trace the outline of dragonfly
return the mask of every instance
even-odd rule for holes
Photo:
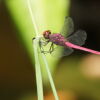
[[[53,33],[49,30],[44,31],[43,34],[43,38],[40,39],[39,42],[40,47],[41,51],[41,52],[45,54],[45,53],[49,53],[51,54],[56,51],[58,52],[57,49],[57,47],[63,48],[65,53],[63,53],[64,56],[69,55],[74,51],[74,49],[82,50],[88,52],[95,54],[100,55],[100,52],[90,49],[83,47],[81,46],[84,45],[86,40],[87,36],[86,32],[83,30],[79,30],[75,32],[74,31],[74,25],[73,21],[71,17],[65,17],[65,19],[63,27],[61,31],[62,32],[57,33]],[[48,51],[45,51],[43,47],[47,45],[49,43],[51,43]],[[55,47],[56,45],[56,49]]]

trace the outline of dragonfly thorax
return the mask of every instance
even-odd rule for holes
[[[49,40],[55,44],[57,45],[64,46],[65,46],[66,39],[60,34],[58,33],[54,33],[56,34],[52,34],[49,36]]]

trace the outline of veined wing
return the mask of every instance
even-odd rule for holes
[[[65,19],[64,24],[60,33],[64,36],[66,37],[72,34],[74,30],[74,26],[73,21],[71,17],[65,17]]]
[[[87,37],[87,36],[86,32],[82,30],[79,30],[72,35],[67,38],[68,41],[74,44],[79,45],[80,45],[80,46],[84,44]]]
[[[54,50],[51,54],[53,57],[61,58],[62,57],[70,55],[74,50],[72,48],[65,46],[67,47],[59,46],[55,45]]]

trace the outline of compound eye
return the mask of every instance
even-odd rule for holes
[[[48,33],[51,34],[50,30]]]
[[[52,31],[48,30],[43,32],[43,36],[47,39],[49,39],[49,34],[50,36],[51,32]]]
[[[45,31],[49,34],[51,34],[51,31],[49,30]]]

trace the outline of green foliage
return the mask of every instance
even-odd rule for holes
[[[58,98],[54,84],[50,73],[48,63],[52,69],[52,70],[54,69],[56,64],[59,59],[57,57],[56,59],[49,56],[47,56],[48,62],[46,60],[46,57],[42,54],[39,52],[38,44],[38,40],[35,39],[33,42],[33,49],[32,46],[32,38],[36,36],[39,36],[44,30],[48,30],[48,29],[52,31],[53,32],[59,32],[63,23],[63,20],[65,16],[66,7],[65,3],[66,4],[65,0],[31,0],[31,9],[28,1],[29,0],[8,0],[10,1],[6,1],[7,6],[9,10],[11,13],[12,17],[14,20],[19,30],[20,31],[18,35],[19,39],[21,39],[25,46],[31,58],[33,65],[34,63],[34,59],[35,57],[35,62],[36,76],[37,88],[38,96],[38,100],[43,100],[43,90],[41,70],[40,66],[42,66],[43,75],[43,79],[47,80],[47,75],[45,74],[48,74],[49,79],[53,92],[54,95],[56,100],[58,100]],[[43,67],[44,65],[45,67],[45,68]],[[47,81],[43,82],[46,83],[46,82]],[[33,54],[34,51],[34,56]],[[39,58],[40,55],[40,60]],[[43,62],[44,60],[44,64]]]
[[[59,32],[62,26],[64,19],[65,15],[66,17],[66,12],[68,12],[69,4],[69,0],[30,0],[32,1],[31,5],[32,3],[32,8],[36,23],[38,27],[39,34],[41,34],[44,30],[48,30],[48,29],[52,31],[53,32]],[[34,57],[32,45],[32,38],[36,36],[35,35],[34,33],[35,33],[33,24],[32,23],[32,22],[27,5],[27,0],[6,0],[6,4],[10,13],[11,13],[11,15],[19,31],[18,35],[17,33],[19,40],[20,38],[22,42],[25,46],[30,57],[33,64],[34,64]],[[51,71],[54,71],[56,63],[57,63],[59,59],[52,58],[51,56],[47,56],[48,61]],[[40,64],[42,65],[42,68],[44,80],[47,80],[46,74],[45,74],[46,72],[43,66],[44,66],[44,64]],[[41,61],[42,63],[42,58]]]

